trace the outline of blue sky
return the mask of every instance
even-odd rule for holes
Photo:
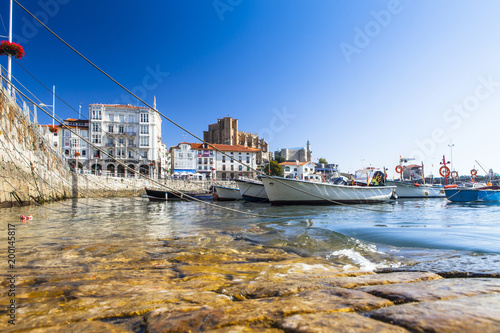
[[[499,135],[500,78],[498,41],[500,1],[373,1],[327,0],[306,1],[288,0],[262,1],[237,0],[183,1],[139,1],[123,0],[93,1],[51,0],[32,1],[20,0],[21,4],[45,22],[55,32],[109,74],[151,104],[156,95],[158,110],[200,137],[210,124],[225,116],[239,119],[240,130],[265,136],[272,150],[303,146],[310,140],[315,160],[321,157],[339,165],[342,171],[353,171],[364,166],[388,167],[391,177],[400,155],[414,158],[425,163],[426,173],[438,174],[439,163],[444,153],[450,159],[449,143],[453,143],[453,167],[465,175],[475,166],[483,174],[476,160],[485,168],[500,172]],[[88,105],[92,103],[121,103],[139,105],[136,101],[38,25],[18,6],[14,4],[14,40],[24,46],[26,57],[17,61],[47,86],[55,85],[57,94],[77,110],[81,103],[83,116],[88,117]],[[46,104],[51,104],[52,96],[14,62],[13,74]],[[195,141],[164,119],[162,141],[171,147],[182,141]],[[78,117],[78,113],[56,100],[56,112],[61,118]],[[2,22],[0,34],[6,35],[8,24],[8,0],[0,3]],[[40,117],[44,123],[51,123],[50,119]],[[7,60],[3,56],[1,64],[6,67]]]

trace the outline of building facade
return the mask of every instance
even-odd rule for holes
[[[254,178],[256,174],[255,170],[257,166],[257,156],[261,151],[258,149],[234,145],[214,144],[210,145],[199,143],[192,143],[182,142],[170,149],[170,155],[172,159],[172,170],[174,176],[198,175],[205,179],[229,180],[243,177],[250,178]]]
[[[312,152],[310,148],[310,143],[308,140],[307,143],[306,147],[296,148],[290,148],[280,149],[279,151],[275,151],[274,156],[275,154],[275,158],[279,156],[285,159],[285,161],[297,161],[301,162],[312,161]]]
[[[70,167],[77,169],[77,171],[82,172],[88,167],[89,144],[87,143],[89,136],[89,121],[82,119],[75,119],[69,118],[63,121],[64,126],[57,126],[58,130],[54,135],[59,137],[59,146]]]
[[[302,180],[321,180],[321,174],[317,174],[315,171],[315,164],[309,161],[303,162],[296,161],[294,162],[286,162],[280,163],[283,171],[283,176],[287,178],[294,178]]]
[[[161,127],[161,118],[159,113],[149,108],[115,104],[89,104],[89,135],[90,141],[96,148],[91,149],[88,161],[88,167],[92,173],[127,177],[139,173],[155,178],[161,178],[163,168],[162,164]],[[126,168],[122,165],[116,161],[126,164]]]
[[[225,117],[221,119],[218,119],[217,123],[209,125],[209,129],[203,133],[203,140],[208,143],[213,144],[219,144],[237,146],[235,145],[261,150],[256,156],[258,165],[269,162],[269,145],[263,138],[259,138],[257,134],[248,133],[239,131],[238,126],[238,119],[234,119],[230,117]]]

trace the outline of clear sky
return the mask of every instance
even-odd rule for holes
[[[19,0],[21,4],[42,20],[55,32],[109,74],[151,104],[156,95],[158,110],[200,137],[210,124],[227,115],[239,120],[239,130],[259,134],[267,140],[272,150],[305,146],[310,139],[314,161],[323,156],[328,162],[339,164],[341,171],[351,172],[364,166],[388,167],[391,177],[400,157],[415,157],[417,163],[424,162],[426,174],[438,175],[439,163],[444,153],[449,161],[453,143],[453,168],[466,175],[475,166],[483,174],[476,160],[485,168],[500,172],[500,86],[499,1],[323,0],[254,0],[141,1],[123,0],[91,1],[63,0]],[[81,104],[82,117],[88,118],[88,105],[92,103],[140,104],[32,20],[20,7],[14,4],[14,41],[24,45],[26,56],[18,62],[48,86],[56,85],[56,93],[77,111]],[[46,104],[51,104],[53,97],[14,62],[13,73]],[[196,141],[163,118],[162,141],[170,147],[182,141]],[[8,35],[8,0],[0,2],[1,25],[0,34]],[[78,113],[56,100],[56,113],[63,118],[77,118]],[[52,123],[47,117],[40,117],[42,123]],[[6,58],[2,56],[1,63],[6,68]]]

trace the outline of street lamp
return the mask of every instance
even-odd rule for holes
[[[53,104],[51,105],[47,105],[43,103],[38,104],[42,107],[52,107],[52,127],[54,127],[55,123],[54,124],[55,116],[55,84],[53,87],[53,93],[52,91],[53,99]]]
[[[455,145],[451,143],[451,140],[450,143],[448,146],[449,146],[451,151],[450,158],[451,163],[450,166],[452,171],[454,171],[453,166],[453,159],[452,150],[454,146]]]

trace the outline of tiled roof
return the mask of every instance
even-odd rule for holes
[[[222,151],[237,152],[246,152],[250,153],[250,152],[254,153],[260,151],[260,149],[254,148],[250,148],[238,145],[211,144],[206,146],[208,147],[204,148],[204,143],[193,143],[181,142],[177,145],[170,148],[179,148],[179,144],[189,144],[191,145],[191,149],[202,150],[213,150],[215,149],[211,147],[214,147],[218,150]]]
[[[300,166],[304,165],[308,163],[310,163],[310,161],[305,161],[307,162],[283,162],[278,164],[281,165],[287,165],[294,166],[298,165]]]

